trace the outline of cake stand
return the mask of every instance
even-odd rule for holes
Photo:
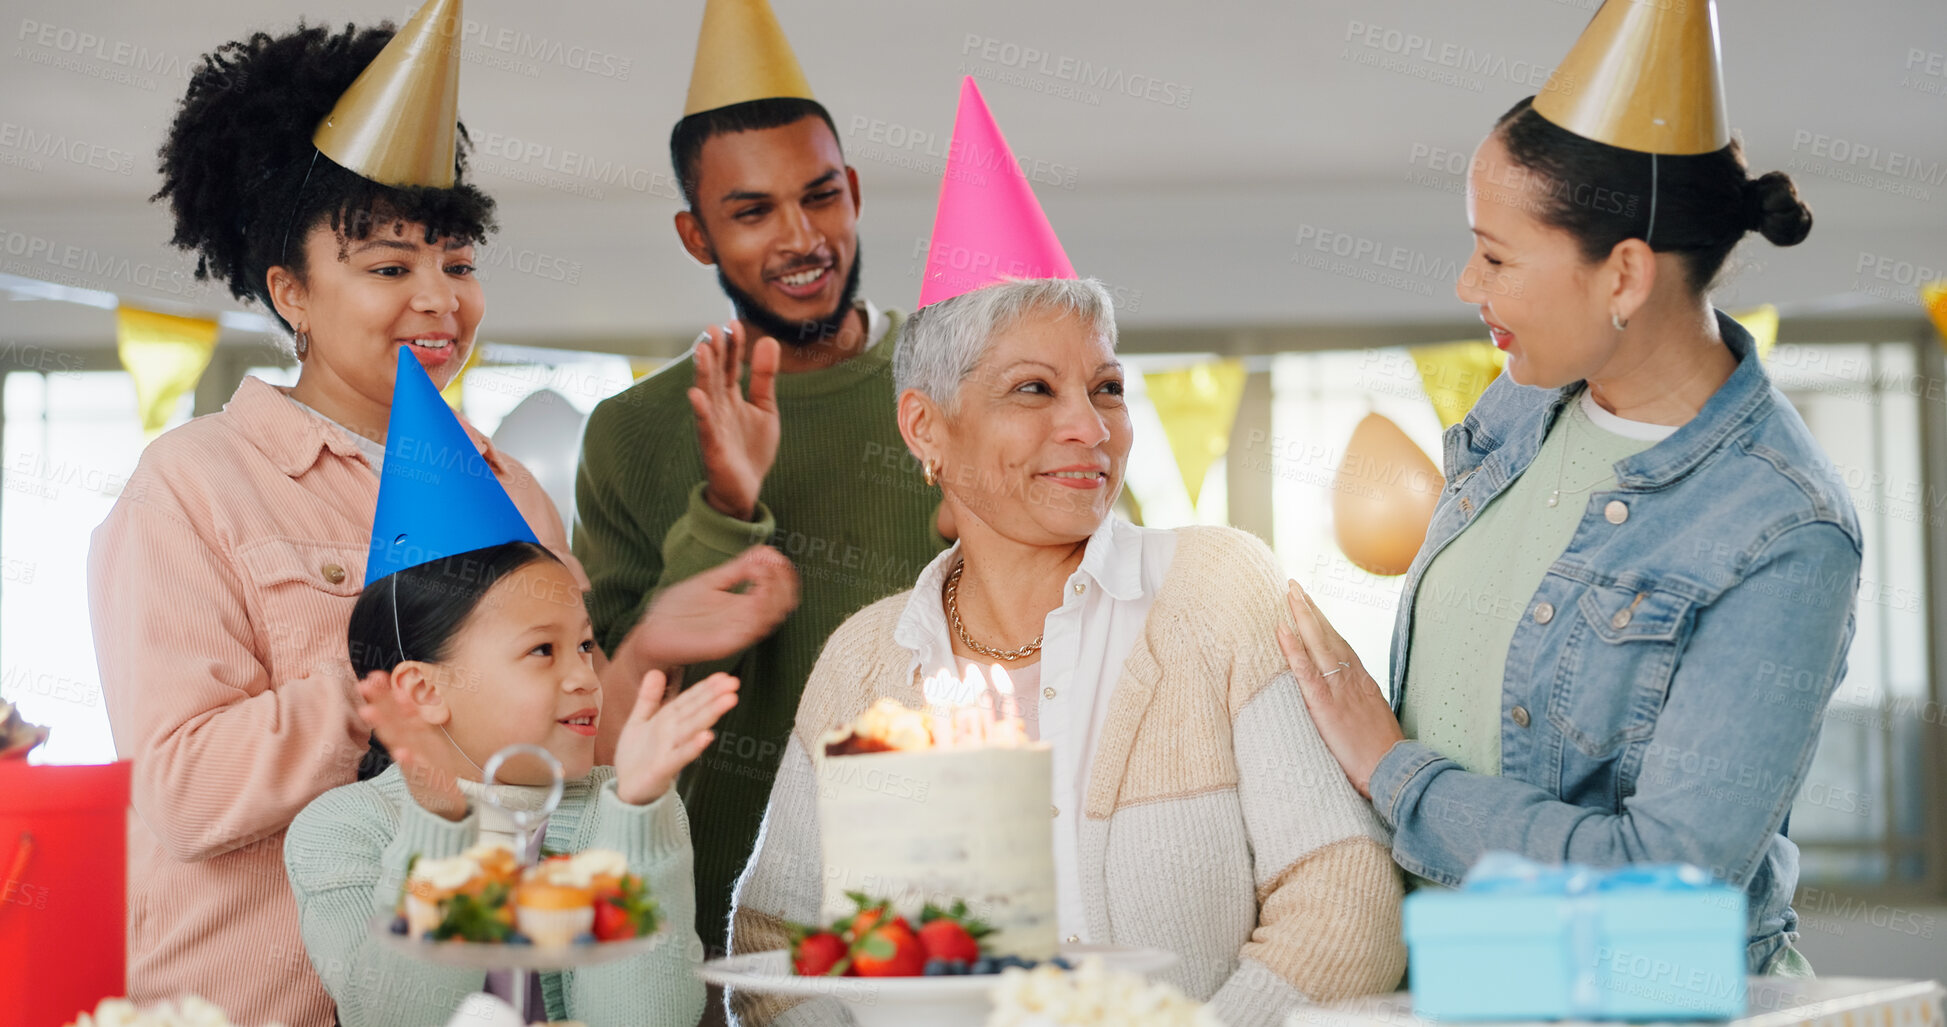
[[[523,1015],[526,1008],[529,972],[568,970],[597,965],[647,952],[662,943],[665,933],[661,928],[647,937],[555,947],[455,941],[432,942],[391,932],[395,916],[383,915],[373,918],[370,929],[384,947],[412,959],[434,965],[472,969],[487,973],[509,970],[512,994],[508,1003]],[[533,865],[529,857],[535,833],[558,806],[566,785],[561,764],[547,749],[531,744],[514,744],[495,752],[484,767],[484,801],[508,816],[517,829],[516,857],[523,868]],[[505,803],[495,787],[499,770],[509,758],[523,755],[535,757],[548,767],[553,781],[545,798],[536,806]]]
[[[787,949],[730,956],[703,964],[697,971],[704,982],[732,990],[787,997],[836,1000],[850,1013],[857,1027],[908,1027],[917,1023],[933,1027],[982,1027],[991,1011],[990,991],[1000,979],[998,974],[925,977],[805,977],[794,975]],[[1060,955],[1074,964],[1091,957],[1101,959],[1110,970],[1134,973],[1146,977],[1178,963],[1178,955],[1167,950],[1095,945],[1061,945]]]

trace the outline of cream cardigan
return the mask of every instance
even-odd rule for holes
[[[1124,664],[1090,776],[1081,841],[1083,896],[1093,940],[1174,950],[1182,961],[1162,976],[1213,1007],[1230,1027],[1277,1027],[1299,1005],[1388,990],[1400,981],[1406,957],[1400,934],[1401,884],[1382,825],[1350,785],[1318,735],[1273,636],[1283,610],[1283,576],[1271,552],[1254,536],[1229,528],[1181,528],[1175,557],[1136,647]],[[825,730],[850,720],[880,695],[922,705],[909,651],[893,642],[893,628],[911,593],[901,593],[863,609],[833,633],[807,684],[754,854],[737,885],[730,948],[741,953],[786,947],[784,921],[811,922],[818,918],[823,871],[811,750]],[[796,1003],[732,991],[728,999],[739,1024],[787,1027],[850,1023],[832,999]]]

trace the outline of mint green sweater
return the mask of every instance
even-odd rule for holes
[[[717,741],[684,772],[678,787],[696,835],[697,929],[710,955],[723,953],[733,885],[750,857],[803,687],[828,636],[852,614],[882,597],[906,590],[946,543],[934,529],[940,493],[924,482],[897,429],[891,358],[903,318],[889,311],[890,329],[871,349],[839,365],[776,379],[782,436],[775,464],[762,485],[755,521],[745,522],[720,514],[702,498],[704,478],[694,415],[685,394],[694,381],[693,360],[687,356],[597,405],[586,427],[577,484],[577,518],[572,547],[592,580],[587,602],[598,642],[611,654],[660,589],[720,564],[753,545],[771,543],[793,561],[800,579],[800,605],[772,635],[727,661],[687,669],[687,681],[724,669],[743,682],[738,704],[715,725]]]
[[[477,840],[478,814],[454,823],[427,812],[412,799],[397,765],[370,780],[332,789],[304,807],[285,838],[284,858],[297,903],[306,953],[336,1005],[342,1027],[438,1027],[450,1019],[466,995],[483,990],[485,973],[427,964],[396,953],[371,936],[371,919],[394,910],[411,857],[444,858],[459,854]],[[568,786],[546,829],[544,846],[563,852],[605,847],[623,853],[632,871],[641,875],[666,917],[663,942],[645,953],[587,969],[539,975],[550,1019],[582,1020],[591,1027],[693,1027],[703,1012],[706,989],[692,970],[701,952],[693,929],[692,864],[687,822],[680,799],[672,792],[645,806],[626,805],[616,794],[612,768],[603,767]]]

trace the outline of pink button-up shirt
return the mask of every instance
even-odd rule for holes
[[[87,573],[95,646],[116,751],[135,763],[129,838],[128,994],[141,1003],[193,992],[216,1002],[242,1025],[280,1020],[292,1027],[331,1027],[335,1008],[306,957],[282,856],[284,832],[296,813],[325,790],[352,782],[369,733],[357,716],[347,637],[349,615],[363,579],[379,480],[346,431],[302,409],[275,387],[247,377],[223,410],[172,430],[150,444],[110,514],[94,534]],[[562,519],[531,474],[468,426],[469,433],[537,536],[587,588],[586,576],[568,549]]]

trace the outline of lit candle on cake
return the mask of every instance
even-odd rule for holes
[[[938,748],[953,748],[955,740],[954,735],[952,691],[956,683],[946,670],[941,670],[926,678],[922,684],[922,692],[928,705],[928,722],[934,746]]]
[[[994,690],[999,699],[998,711],[1000,718],[1019,718],[1019,708],[1011,680],[1001,665],[997,663],[990,666],[990,674]]]
[[[961,734],[959,741],[963,744],[976,746],[985,744],[994,719],[993,702],[987,691],[985,679],[978,669],[970,664],[965,668],[960,684],[960,694],[965,704],[956,711],[955,723]]]
[[[996,663],[989,669],[995,693],[999,696],[1000,717],[990,732],[990,739],[998,744],[1007,745],[1025,744],[1028,740],[1014,686],[1004,668]]]

